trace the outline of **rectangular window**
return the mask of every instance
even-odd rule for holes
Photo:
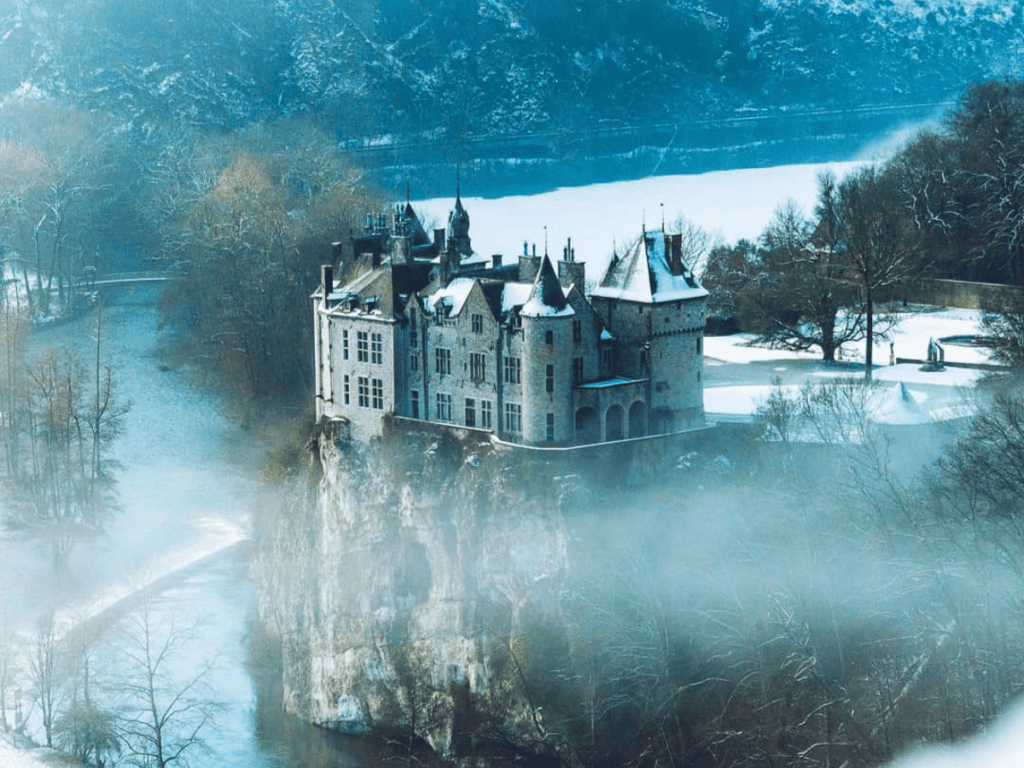
[[[349,360],[349,332],[346,330],[342,330],[342,354],[343,360]]]
[[[383,410],[384,406],[383,389],[383,380],[375,378],[371,380],[372,406],[374,409]]]
[[[374,333],[371,337],[371,363],[376,364],[382,364],[382,354],[383,346],[381,334]]]
[[[465,398],[465,425],[468,427],[476,427],[476,408],[475,399],[471,398]]]
[[[452,395],[443,393],[436,393],[436,418],[440,421],[444,421],[448,422],[452,421]]]
[[[350,376],[346,374],[343,378],[343,401],[344,405],[350,405]]]
[[[545,330],[545,342],[547,345],[551,345],[554,343],[554,339],[553,330]]]
[[[411,417],[415,419],[420,419],[420,394],[418,390],[411,390],[410,394],[411,400]]]
[[[492,402],[484,399],[480,404],[480,426],[485,429],[491,429],[493,426],[492,411]]]
[[[607,371],[611,371],[613,367],[613,349],[610,345],[602,348],[602,362],[603,368]]]
[[[410,335],[409,339],[410,347],[414,348],[418,347],[418,330],[414,320],[410,326]]]
[[[486,356],[481,353],[470,353],[470,377],[472,382],[477,383],[482,383],[486,381]]]
[[[553,442],[555,438],[555,421],[553,413],[546,413],[546,440],[549,442]]]
[[[583,382],[584,374],[584,359],[581,357],[575,357],[573,360],[573,380],[574,384],[580,384]]]
[[[505,356],[504,359],[504,383],[517,384],[521,383],[521,358]]]
[[[554,365],[546,365],[546,393],[554,393]]]
[[[419,358],[418,354],[414,352],[410,358],[410,370],[413,372],[418,372],[419,368],[418,358]]]
[[[697,355],[702,354],[702,337],[698,335],[696,339],[696,351]]]
[[[357,362],[369,362],[369,346],[368,333],[360,330],[357,334]]]
[[[521,432],[521,405],[516,403],[505,403],[505,431],[517,433]]]
[[[483,333],[483,316],[480,314],[473,314],[471,318],[472,326],[472,331],[475,333]]]
[[[572,328],[573,342],[577,344],[581,343],[582,339],[582,328],[580,320],[573,320],[572,324]]]
[[[370,394],[369,381],[368,377],[358,377],[357,383],[358,387],[358,403],[359,407],[370,408]]]
[[[435,348],[435,373],[442,376],[451,374],[451,350],[443,348]]]

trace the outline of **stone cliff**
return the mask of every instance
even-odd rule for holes
[[[285,709],[322,726],[353,734],[412,731],[442,757],[453,758],[470,753],[482,753],[481,740],[517,751],[550,752],[558,748],[547,736],[537,707],[532,703],[528,672],[541,655],[565,643],[545,634],[543,643],[537,642],[539,627],[561,627],[559,601],[568,566],[567,528],[559,492],[563,480],[534,478],[516,453],[475,439],[422,435],[392,437],[364,447],[346,444],[325,433],[318,439],[306,480],[306,492],[263,531],[254,569],[260,587],[262,623],[282,643]]]

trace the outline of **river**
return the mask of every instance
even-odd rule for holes
[[[279,673],[259,651],[255,592],[248,576],[249,513],[259,501],[257,474],[265,448],[231,420],[212,393],[191,383],[189,369],[167,367],[161,354],[156,303],[160,288],[150,285],[107,291],[100,355],[113,364],[119,397],[132,402],[124,429],[110,449],[119,464],[118,483],[121,511],[102,538],[78,543],[64,571],[54,574],[45,548],[11,533],[0,539],[4,616],[25,631],[50,606],[67,627],[98,617],[111,620],[109,641],[98,645],[94,685],[109,706],[119,705],[117,689],[104,686],[103,670],[123,666],[122,650],[113,638],[128,609],[137,607],[130,596],[146,585],[158,583],[152,610],[159,620],[172,618],[176,627],[192,627],[184,655],[173,671],[183,681],[209,659],[213,665],[206,681],[220,707],[213,725],[205,730],[208,750],[190,755],[192,768],[232,765],[354,767],[362,763],[360,744],[285,717],[280,706]],[[30,342],[31,354],[47,347],[76,347],[88,361],[94,354],[95,315],[91,314],[35,331]],[[30,734],[39,734],[29,713]]]

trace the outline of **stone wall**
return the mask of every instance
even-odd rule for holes
[[[997,307],[1010,302],[1020,294],[1018,290],[1010,286],[996,284],[938,279],[922,279],[907,287],[904,295],[909,302],[939,306],[969,309],[983,309],[987,307]],[[903,292],[897,292],[891,297],[895,302],[903,298]]]

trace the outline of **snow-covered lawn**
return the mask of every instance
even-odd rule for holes
[[[77,763],[69,760],[68,756],[53,750],[43,748],[31,750],[19,750],[0,738],[0,768],[53,768],[57,766],[79,765]]]
[[[964,414],[963,391],[971,387],[985,374],[984,370],[948,366],[941,372],[927,372],[917,363],[890,364],[890,350],[899,358],[926,359],[929,340],[957,336],[981,335],[977,310],[918,308],[900,314],[900,321],[887,340],[877,340],[874,346],[874,380],[892,383],[893,396],[882,399],[883,408],[874,414],[874,420],[885,423],[921,423]],[[845,345],[839,365],[831,366],[816,364],[821,355],[815,352],[797,353],[751,346],[751,335],[738,335],[706,338],[704,347],[708,381],[704,395],[705,410],[713,419],[715,415],[735,417],[753,414],[769,393],[773,378],[779,377],[787,391],[796,392],[805,380],[863,375],[864,344]],[[947,361],[972,365],[989,361],[985,348],[951,345],[944,346]],[[746,383],[714,386],[715,368],[725,365],[746,366],[750,373],[736,375],[746,379]],[[905,386],[905,395],[895,397],[901,384]]]

